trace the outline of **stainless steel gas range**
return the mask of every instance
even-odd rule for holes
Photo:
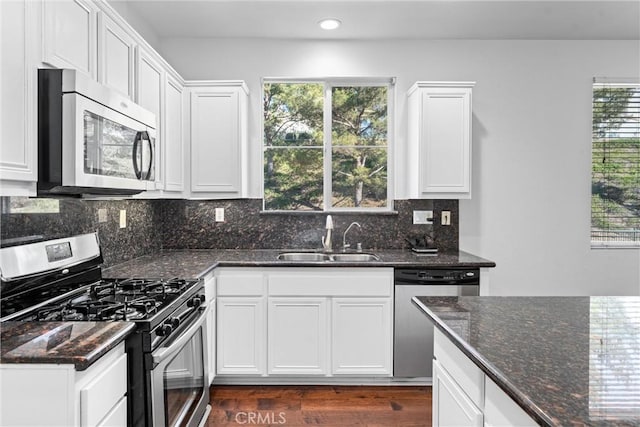
[[[97,233],[91,233],[68,238],[51,240],[0,249],[0,321],[131,321],[136,323],[136,330],[126,341],[128,364],[128,425],[161,427],[178,426],[198,426],[210,411],[207,371],[206,317],[208,308],[205,300],[203,284],[199,280],[134,278],[120,279],[102,279],[101,274],[102,259]]]

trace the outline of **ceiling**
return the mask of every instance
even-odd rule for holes
[[[604,0],[572,1],[547,0],[539,1],[427,0],[278,0],[110,0],[128,3],[127,7],[147,23],[159,38],[180,37],[211,37],[215,38],[240,37],[292,39],[363,39],[368,40],[391,39],[570,39],[640,40],[640,0],[626,1]],[[326,31],[319,28],[316,22],[325,17],[335,17],[343,22],[338,30]]]

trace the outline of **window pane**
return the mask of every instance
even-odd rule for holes
[[[333,87],[332,92],[332,146],[387,146],[387,87]]]
[[[264,156],[264,202],[266,210],[322,210],[323,182],[323,154],[321,149],[313,148],[266,148]]]
[[[331,206],[343,208],[354,207],[362,208],[371,207],[387,207],[387,150],[383,148],[337,148],[333,150],[332,163],[333,174],[332,201]]]
[[[2,198],[2,213],[24,214],[41,213],[59,213],[59,200],[55,199],[41,198],[15,197]]]
[[[388,88],[386,83],[380,86],[334,85],[329,81],[320,83],[280,82],[265,82],[263,104],[264,142],[264,209],[269,210],[324,210],[332,207],[355,208],[387,207]],[[331,116],[324,116],[324,101],[331,102]],[[331,135],[324,135],[324,129],[331,127]],[[330,100],[327,96],[326,88],[330,88]],[[324,188],[326,182],[330,187]]]
[[[633,243],[640,245],[640,88],[600,85],[594,85],[593,94],[592,176],[591,238],[592,242],[602,242],[626,244]]]
[[[264,143],[265,147],[278,146],[323,146],[323,84],[317,83],[265,83],[264,88]]]

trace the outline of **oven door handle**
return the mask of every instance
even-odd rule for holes
[[[174,341],[169,347],[165,347],[157,350],[153,355],[154,366],[161,363],[174,353],[181,349],[193,336],[197,330],[201,327],[206,320],[209,307],[206,303],[199,307],[203,308],[198,320],[193,324]]]

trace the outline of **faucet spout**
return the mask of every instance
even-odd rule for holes
[[[343,234],[343,238],[342,251],[345,252],[350,246],[350,244],[347,244],[346,241],[346,236],[348,232],[354,225],[358,227],[359,228],[361,228],[361,225],[357,222],[352,222],[347,228]]]
[[[325,227],[327,231],[326,236],[322,237],[322,241],[323,249],[326,252],[331,252],[332,250],[331,234],[334,227],[333,225],[333,221],[331,215],[328,215],[326,219],[326,225]]]

